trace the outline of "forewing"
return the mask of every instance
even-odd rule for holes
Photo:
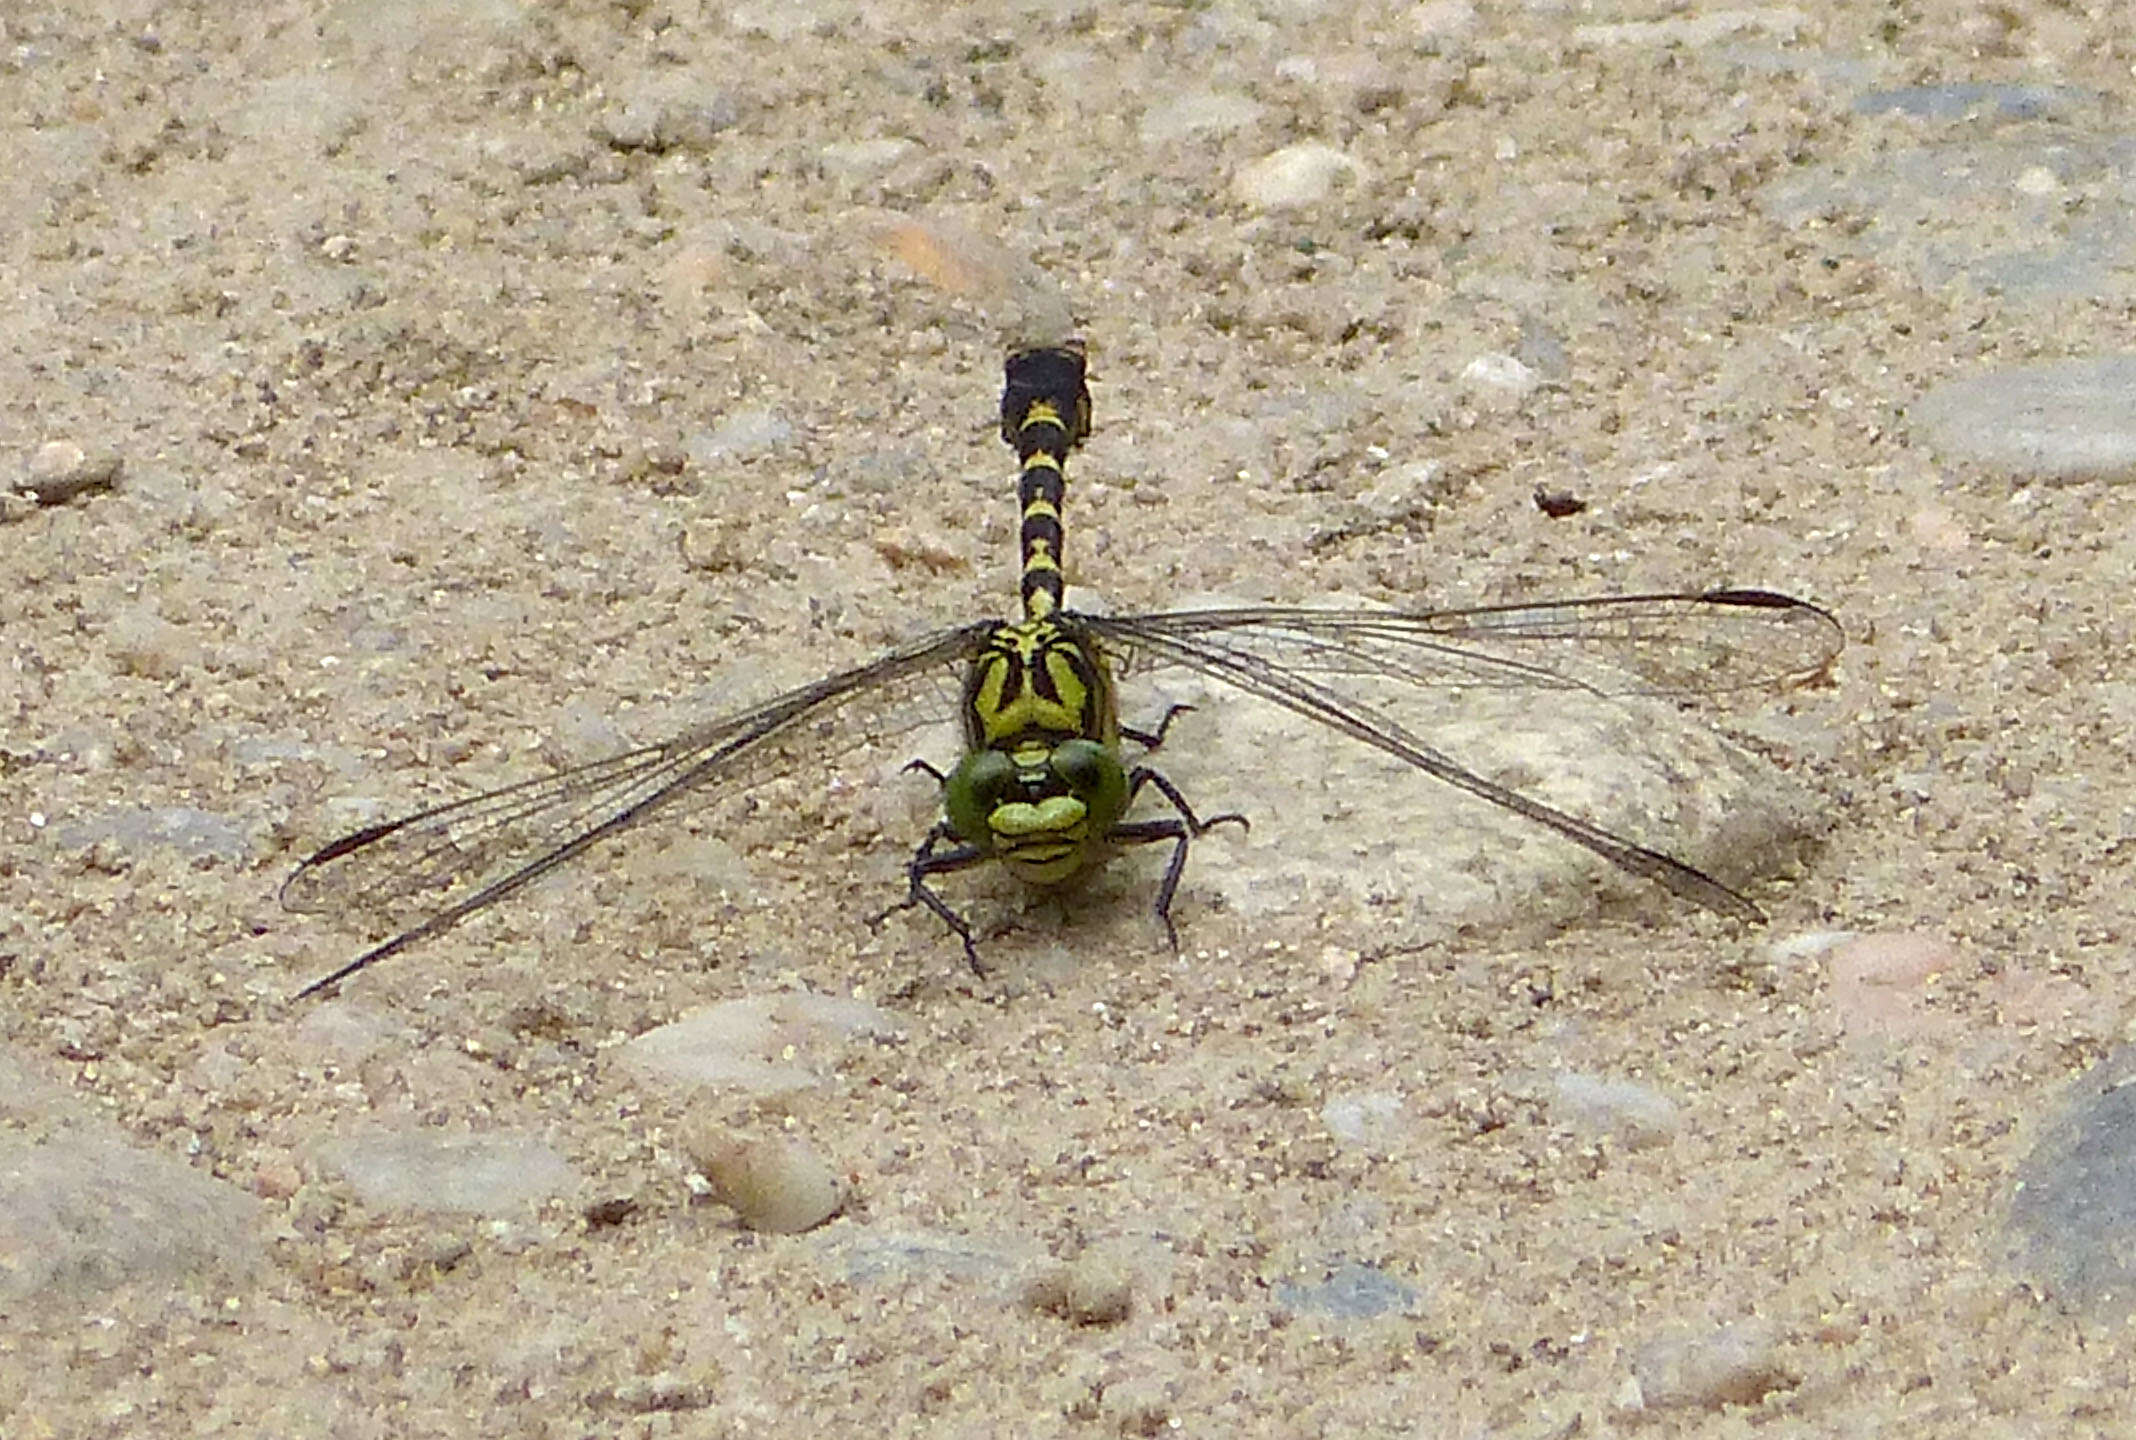
[[[1684,695],[1808,680],[1828,669],[1844,646],[1843,632],[1833,615],[1808,602],[1760,590],[1726,589],[1695,593],[1650,594],[1438,611],[1345,610],[1246,606],[1097,620],[1124,668],[1134,668],[1140,656],[1168,649],[1157,641],[1212,641],[1290,673],[1365,675],[1423,686],[1553,689],[1616,695]]]
[[[1692,866],[1478,774],[1430,744],[1386,712],[1347,690],[1315,681],[1304,668],[1277,663],[1257,649],[1233,642],[1233,635],[1209,628],[1188,637],[1173,636],[1145,623],[1146,616],[1114,620],[1077,617],[1109,645],[1138,645],[1146,661],[1184,666],[1258,696],[1388,754],[1425,773],[1555,831],[1627,871],[1645,877],[1710,910],[1748,920],[1760,914],[1750,901]]]
[[[912,691],[938,684],[944,672],[968,661],[991,626],[983,623],[942,632],[875,660],[686,731],[668,741],[448,803],[345,835],[307,858],[284,884],[282,902],[294,911],[386,914],[407,928],[300,992],[308,995],[496,903],[592,847],[690,795],[735,793],[818,760],[868,733]]]

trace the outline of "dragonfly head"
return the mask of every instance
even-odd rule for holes
[[[1009,750],[986,748],[968,753],[948,778],[944,791],[945,812],[956,837],[984,854],[1000,858],[1018,878],[1034,885],[1051,885],[1067,880],[1096,858],[1098,846],[1126,809],[1129,786],[1119,755],[1099,741],[1073,737],[1055,744],[1036,743]]]

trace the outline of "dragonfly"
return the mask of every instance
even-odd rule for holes
[[[1201,815],[1147,758],[1162,744],[1171,713],[1149,734],[1120,725],[1117,675],[1175,665],[1292,712],[1541,826],[1702,908],[1747,921],[1761,916],[1752,900],[1686,862],[1470,769],[1404,722],[1386,694],[1482,686],[1586,695],[1684,695],[1809,680],[1827,672],[1845,644],[1840,622],[1821,606],[1771,590],[1736,587],[1443,609],[1343,609],[1255,604],[1111,616],[1079,612],[1065,604],[1064,509],[1068,458],[1091,431],[1086,348],[1063,339],[1011,348],[1006,358],[1000,434],[1018,455],[1020,603],[1017,619],[968,622],[923,636],[867,662],[692,726],[668,739],[357,829],[306,857],[283,886],[284,904],[297,911],[402,910],[409,923],[298,992],[308,998],[446,931],[686,800],[728,795],[825,765],[857,736],[880,734],[917,689],[955,679],[962,755],[947,773],[915,761],[940,783],[941,812],[907,863],[904,895],[884,913],[924,908],[955,935],[974,974],[986,974],[972,926],[936,889],[939,878],[991,863],[1038,889],[1060,888],[1126,846],[1170,846],[1152,910],[1176,949],[1172,907],[1194,843],[1216,826],[1247,824],[1240,814]]]

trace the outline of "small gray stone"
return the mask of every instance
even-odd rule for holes
[[[865,1001],[802,991],[719,1003],[637,1036],[617,1051],[619,1060],[638,1073],[686,1085],[726,1086],[760,1094],[809,1088],[836,1055],[844,1038],[861,1032],[888,1033],[894,1028],[888,1014]]]
[[[844,1258],[847,1276],[855,1282],[901,1286],[947,1278],[1002,1286],[1004,1293],[1012,1293],[1013,1280],[1037,1259],[1027,1247],[993,1243],[968,1234],[919,1231],[884,1231],[871,1226],[850,1228],[834,1249]]]
[[[1703,46],[1749,33],[1759,33],[1790,40],[1809,21],[1802,10],[1789,7],[1748,7],[1711,10],[1700,14],[1662,19],[1580,25],[1573,34],[1578,42],[1598,47],[1645,46],[1660,48],[1679,46]]]
[[[1680,1126],[1680,1106],[1654,1088],[1635,1082],[1570,1071],[1553,1074],[1554,1101],[1553,1114],[1580,1131],[1610,1135],[1635,1146],[1657,1141],[1675,1132]]]
[[[1275,1297],[1283,1309],[1302,1314],[1314,1314],[1339,1319],[1371,1319],[1393,1314],[1415,1314],[1421,1306],[1421,1296],[1413,1287],[1372,1265],[1350,1263],[1333,1266],[1323,1280],[1307,1284],[1287,1283],[1275,1286]]]
[[[1774,1358],[1772,1336],[1765,1326],[1748,1323],[1723,1326],[1707,1332],[1658,1338],[1639,1348],[1632,1358],[1632,1390],[1624,1397],[1630,1409],[1719,1409],[1729,1405],[1754,1405],[1771,1391],[1788,1388],[1798,1382]]]
[[[670,150],[702,151],[712,147],[717,136],[739,122],[739,110],[732,98],[710,88],[702,79],[683,73],[644,82],[624,97],[620,109],[604,118],[597,133],[612,149],[663,152]]]
[[[2036,119],[2053,117],[2071,109],[2085,98],[2080,92],[2055,86],[1971,82],[1965,83],[1911,86],[1869,91],[1857,97],[1851,107],[1856,114],[1867,116],[1894,114],[1937,120],[1956,120],[1985,114],[2001,119]]]
[[[53,842],[65,848],[82,848],[108,842],[130,857],[139,858],[155,850],[167,848],[192,857],[212,856],[229,861],[242,860],[253,849],[248,833],[228,817],[186,806],[110,810],[52,827]]]
[[[1259,120],[1264,107],[1244,94],[1223,91],[1193,90],[1163,100],[1145,112],[1138,131],[1144,144],[1164,144],[1198,135],[1225,135],[1249,126]]]
[[[917,149],[912,141],[894,137],[884,137],[875,139],[826,144],[819,153],[819,166],[828,178],[849,183],[859,183],[882,175]]]
[[[51,505],[61,504],[89,491],[108,489],[115,485],[123,464],[115,453],[88,451],[72,441],[53,441],[41,446],[29,459],[20,488],[33,495],[40,504]]]
[[[1401,1114],[1401,1099],[1390,1091],[1362,1091],[1331,1096],[1323,1106],[1321,1113],[1322,1122],[1337,1140],[1349,1144],[1365,1144],[1386,1138],[1397,1129]]]

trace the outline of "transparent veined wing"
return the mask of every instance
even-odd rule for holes
[[[1220,640],[1290,671],[1374,676],[1422,686],[1578,690],[1607,695],[1689,695],[1804,681],[1828,669],[1844,646],[1843,631],[1829,611],[1795,598],[1753,588],[1605,597],[1436,611],[1278,607],[1229,607],[1100,620],[1128,669],[1154,641]]]
[[[1244,607],[1137,616],[1077,618],[1130,666],[1179,665],[1272,702],[1558,833],[1624,869],[1718,913],[1754,920],[1760,913],[1745,897],[1690,865],[1481,775],[1423,738],[1391,712],[1401,686],[1522,688],[1614,695],[1699,693],[1808,678],[1830,666],[1844,641],[1838,623],[1820,608],[1768,591],[1720,591],[1602,598],[1434,612],[1359,611]]]
[[[284,906],[302,912],[382,913],[413,917],[402,930],[297,993],[303,998],[451,927],[687,796],[739,792],[781,774],[792,773],[851,743],[916,684],[927,685],[969,662],[993,623],[981,622],[934,634],[882,657],[692,728],[667,741],[450,802],[362,829],[333,841],[303,861],[282,888]]]

